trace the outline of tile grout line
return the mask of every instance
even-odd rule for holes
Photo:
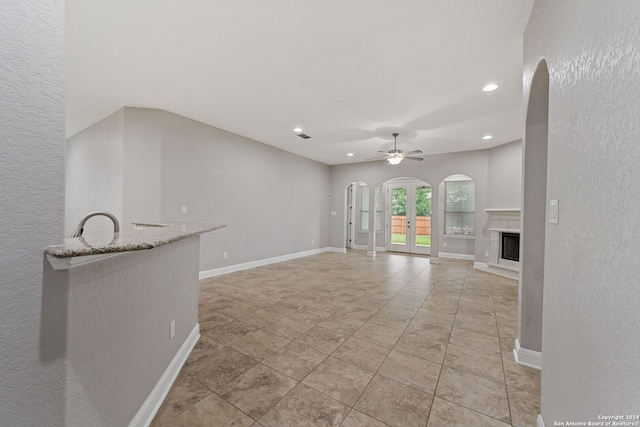
[[[329,357],[333,357],[344,362],[344,363],[348,363],[361,369],[365,370],[367,370],[357,365],[355,365],[351,363],[338,358],[334,356],[331,356],[343,345],[347,342],[349,338],[361,339],[362,338],[355,337],[354,334],[358,331],[372,318],[382,311],[385,306],[394,298],[398,295],[401,291],[397,292],[394,292],[394,297],[392,298],[385,304],[381,307],[360,327],[354,332],[350,335],[347,338],[343,343],[324,359],[325,360]],[[393,349],[393,346],[387,354],[387,355],[383,361],[378,367],[367,384],[363,389],[363,390],[358,396],[354,404],[354,405],[351,406],[345,405],[349,407],[349,411],[345,417],[345,420],[342,421],[341,425],[343,424],[346,419],[351,411],[356,410],[355,407],[360,400],[360,399],[375,377],[377,375],[379,375],[378,372],[380,368],[384,363]],[[365,413],[365,415],[369,417],[386,425],[389,425],[382,421],[370,415]],[[374,345],[380,345],[376,343],[373,343],[364,339],[361,340],[364,341]],[[409,324],[408,323],[403,330],[403,334],[405,331]],[[407,284],[402,289],[407,288],[405,287],[412,282],[407,282]],[[313,371],[311,371],[305,378],[309,376]],[[314,389],[315,390],[323,394],[325,394],[324,393],[318,390]],[[413,320],[414,316],[415,317],[415,313],[414,315],[411,319]],[[385,279],[389,281],[389,278]],[[304,379],[300,381],[300,382],[304,381]],[[368,289],[370,290],[374,288],[372,288]],[[396,380],[390,379],[391,380],[395,381]],[[357,305],[359,304],[355,304],[353,305]],[[370,308],[372,307],[368,307],[366,308]],[[368,292],[367,290],[365,293]],[[382,283],[385,281],[381,282]],[[362,306],[365,307],[367,306]],[[395,348],[395,343],[394,346]],[[380,346],[383,347],[385,346]],[[321,362],[322,363],[325,361]],[[332,396],[327,396],[330,397]]]
[[[452,331],[453,333],[453,328],[455,324],[455,318],[456,318],[459,306],[459,303],[461,296],[458,297],[458,302],[456,306],[456,312],[454,313],[454,317],[449,334],[449,338],[447,342],[447,345],[441,366],[440,372],[438,376],[434,390],[433,400],[425,426],[428,426],[432,413],[433,406],[437,393],[440,380],[445,366],[444,363],[446,359],[446,356],[450,342]],[[446,267],[445,270],[446,272]]]
[[[411,322],[415,317],[415,312],[414,314],[409,322],[403,329],[402,333],[394,345],[387,354],[382,362],[373,374],[373,375],[356,400],[354,404],[350,409],[349,413],[353,410],[358,410],[354,408],[360,400],[362,396],[370,385],[376,375],[379,375],[390,380],[397,382],[401,384],[406,385],[395,380],[387,377],[379,373],[380,368],[382,367],[388,358],[392,351],[394,351],[396,343],[404,333],[410,324]],[[376,418],[369,414],[367,414],[363,412],[365,415],[387,426],[388,426],[388,424]],[[383,311],[383,309],[393,298],[391,300],[387,301],[387,303],[380,308],[372,317],[373,317],[382,311]],[[411,281],[410,281],[401,289],[405,289]],[[396,291],[394,298],[398,295],[401,291],[397,292]],[[358,338],[353,336],[354,335],[352,333],[351,337]],[[374,343],[369,343],[376,345],[380,345],[375,343]],[[370,342],[368,341],[363,339],[363,341]],[[344,422],[344,419],[341,424],[341,426]],[[425,302],[426,300],[428,298],[425,298]],[[428,416],[427,418],[427,423],[428,421]],[[412,280],[415,280],[415,276],[414,279]],[[435,389],[434,392],[435,394]]]
[[[459,406],[463,407],[480,415],[486,417],[493,419],[499,422],[503,422],[503,421],[474,409],[461,404],[442,397],[438,397],[438,398]],[[465,276],[465,280],[463,284],[463,289],[461,292],[460,300],[466,284],[466,274]],[[458,310],[459,306],[459,301],[458,303],[458,307],[456,310],[456,314],[454,317],[454,326],[455,324],[455,317],[457,317]],[[448,342],[447,347],[447,353],[448,351],[448,346],[453,343]],[[505,382],[505,393],[506,391],[506,380]],[[492,291],[492,301],[493,299],[493,289]],[[444,360],[442,366],[444,370]],[[509,413],[510,417],[510,421],[511,421],[511,413]],[[510,412],[510,407],[508,404],[509,410]],[[511,422],[508,424],[512,426]],[[495,306],[494,308],[494,314],[495,312]],[[502,362],[502,356],[501,358],[501,364]],[[454,368],[449,367],[453,370]],[[429,417],[432,415],[430,413]],[[453,324],[452,329],[453,331]],[[445,358],[446,360],[446,353]],[[470,375],[476,375],[472,374]],[[438,381],[439,384],[439,378]],[[434,397],[435,400],[435,394]],[[466,371],[461,371],[464,372]],[[480,377],[483,378],[485,377]],[[508,397],[508,392],[507,395]]]
[[[496,310],[495,306],[494,289],[494,284],[492,279],[491,282],[491,287],[493,306],[497,331],[498,331],[498,341],[500,352],[500,359],[502,367],[504,383],[505,387],[505,393],[507,397],[507,404],[509,412],[510,423],[513,427],[513,420],[514,422],[513,415],[511,409],[511,403],[508,391],[507,385],[506,374],[506,370],[504,364],[502,345],[500,334],[500,329],[498,326],[498,322]]]
[[[428,265],[421,268],[420,272],[413,274],[405,274],[406,277],[412,275],[412,280],[400,280],[406,284],[400,289],[394,288],[393,297],[381,306],[376,308],[358,304],[353,301],[376,288],[381,287],[386,281],[391,280],[393,276],[403,272],[403,268],[410,267],[412,270],[417,265],[414,263],[399,268],[389,262],[385,264],[380,269],[387,269],[391,268],[393,272],[386,275],[384,280],[372,281],[375,283],[369,283],[370,278],[368,274],[366,280],[367,286],[362,288],[367,290],[357,295],[354,299],[343,305],[339,305],[337,310],[333,311],[331,315],[323,319],[317,323],[312,322],[314,326],[308,330],[310,330],[316,327],[328,318],[343,310],[347,305],[352,304],[370,309],[375,309],[374,315],[372,315],[354,331],[348,334],[344,334],[345,338],[344,342],[328,354],[321,352],[324,357],[316,366],[326,362],[329,357],[333,357],[344,362],[369,372],[372,372],[357,365],[334,356],[335,352],[337,351],[351,338],[362,340],[373,345],[381,346],[379,343],[370,341],[359,337],[355,337],[355,334],[371,321],[372,318],[378,315],[383,311],[396,314],[404,318],[402,312],[399,313],[389,309],[385,309],[390,303],[404,291],[423,273],[432,266]],[[357,398],[353,406],[345,405],[332,397],[310,386],[310,388],[328,398],[340,403],[349,409],[341,423],[342,424],[353,410],[356,410],[355,405],[359,402],[367,388],[371,385],[373,378],[378,375],[403,385],[421,391],[425,392],[414,386],[405,384],[391,378],[389,378],[379,373],[381,368],[388,359],[392,351],[397,351],[403,354],[408,354],[395,349],[398,342],[405,333],[413,321],[417,319],[416,316],[419,311],[433,295],[434,290],[439,289],[446,289],[446,285],[441,284],[441,280],[445,275],[449,267],[447,266],[442,271],[438,271],[437,279],[435,279],[435,285],[431,286],[428,292],[422,301],[422,303],[412,315],[405,317],[409,320],[400,333],[399,329],[389,328],[399,332],[399,335],[392,347],[380,346],[388,350],[387,354],[377,368],[373,373],[372,377]],[[292,340],[287,337],[267,331],[266,328],[271,325],[280,321],[285,318],[309,305],[315,304],[320,299],[324,299],[337,292],[348,287],[350,284],[346,280],[338,287],[333,287],[331,291],[324,294],[286,316],[279,317],[272,322],[264,323],[260,325],[246,322],[236,317],[227,316],[236,321],[246,323],[251,326],[289,341],[284,346],[276,350],[266,357],[261,360],[257,360],[249,355],[245,355],[256,362],[256,366],[259,364],[265,367],[273,370],[295,381],[295,385],[284,395],[276,400],[260,417],[261,418],[267,413],[276,405],[288,396],[294,388],[298,386],[313,372],[315,368],[305,375],[300,381],[264,364],[262,361],[276,353],[293,342],[301,336],[308,332],[304,332]],[[467,284],[467,279],[469,275],[469,269],[467,266],[462,285],[458,294],[456,309],[453,317],[453,321],[449,329],[449,336],[446,345],[447,345],[442,363],[440,363],[440,369],[434,390],[433,396],[426,422],[428,424],[431,413],[444,366],[444,362],[448,353],[451,342],[451,334],[453,331],[457,317],[460,312],[460,303],[462,296]],[[506,382],[506,372],[504,364],[504,360],[502,357],[501,336],[498,324],[497,316],[495,316],[496,304],[494,296],[495,287],[493,282],[491,282],[491,293],[492,303],[495,319],[496,328],[498,328],[498,339],[502,368],[503,379],[505,379],[504,386],[507,393],[507,404],[509,409],[510,419],[512,422],[511,408]],[[305,272],[312,274],[317,274],[327,267],[330,263],[323,258],[323,262],[319,262],[305,266]],[[301,295],[310,290],[311,288],[305,287],[303,290],[287,297],[266,305],[255,306],[255,308],[250,311],[254,312],[271,308],[275,304],[297,295]],[[241,413],[254,419],[230,402],[223,398],[214,390],[203,384],[195,377],[185,372],[185,374],[203,386],[212,393],[239,410]],[[231,283],[223,286],[232,286],[238,290],[238,294],[228,294],[222,296],[239,302],[243,302],[242,297],[237,298],[245,288],[236,286]],[[357,272],[359,268],[370,268],[372,263],[363,263],[348,271],[353,272]],[[224,347],[237,351],[231,347],[218,341],[214,338],[208,337],[208,338],[220,343]],[[244,374],[243,372],[224,383],[229,384],[240,376]],[[203,399],[198,400],[200,401],[194,403],[173,417],[178,416]],[[487,417],[487,415],[473,409],[467,408],[472,411]],[[291,286],[287,284],[283,289],[292,291]],[[408,295],[415,298],[422,298],[418,295]],[[305,347],[313,349],[312,347],[299,343]],[[420,357],[417,358],[432,363],[427,359],[423,359]],[[235,273],[231,273],[223,277],[228,277]],[[278,278],[270,281],[271,282],[277,282]],[[349,274],[349,277],[353,277],[355,274]],[[243,317],[235,313],[233,314],[236,316]],[[367,414],[366,415],[374,419],[377,419]],[[415,291],[419,294],[418,287]],[[261,293],[266,295],[268,291]],[[380,325],[373,323],[379,326],[385,326],[384,324]],[[221,385],[220,389],[226,385]],[[346,259],[346,256],[340,259]],[[357,283],[355,277],[353,280]],[[278,285],[269,285],[273,287]],[[463,404],[459,406],[465,407]],[[451,403],[458,405],[454,402]]]

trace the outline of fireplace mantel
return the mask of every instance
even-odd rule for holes
[[[521,209],[519,208],[486,208],[488,209],[484,209],[484,211],[491,215],[496,215],[505,214],[512,215],[516,214],[520,215]]]
[[[489,228],[488,231],[492,231],[508,233],[520,233],[520,229],[502,228]]]

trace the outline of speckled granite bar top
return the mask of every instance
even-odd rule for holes
[[[117,253],[150,249],[194,236],[226,227],[226,225],[204,224],[168,224],[146,223],[134,223],[135,228],[130,230],[123,230],[118,233],[105,235],[83,236],[76,238],[66,238],[64,244],[52,246],[45,249],[45,254],[58,258],[67,258],[94,255]]]

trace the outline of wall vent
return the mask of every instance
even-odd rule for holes
[[[304,139],[308,139],[311,138],[311,137],[303,133],[300,133],[296,135]]]

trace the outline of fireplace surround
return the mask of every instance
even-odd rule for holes
[[[502,209],[485,209],[489,217],[488,221],[489,241],[489,249],[487,252],[488,259],[487,263],[475,262],[474,267],[480,270],[513,278],[518,278],[520,270],[519,254],[520,224],[520,209],[514,208],[504,208]]]

